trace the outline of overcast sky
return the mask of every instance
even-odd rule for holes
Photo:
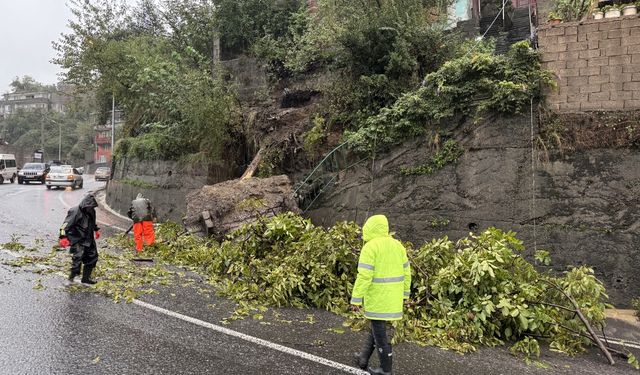
[[[9,83],[17,76],[30,75],[40,82],[46,84],[52,84],[58,81],[57,74],[61,70],[49,61],[56,55],[50,42],[57,39],[62,32],[67,32],[67,20],[72,16],[64,0],[0,0],[0,38],[1,42],[0,53],[0,94],[9,91]]]

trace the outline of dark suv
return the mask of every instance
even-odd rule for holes
[[[41,184],[45,184],[45,180],[48,173],[50,169],[49,164],[43,163],[26,163],[23,167],[18,173],[18,183],[20,184],[27,183],[31,181],[37,181],[41,183]]]

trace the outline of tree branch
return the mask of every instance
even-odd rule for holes
[[[571,309],[564,306],[551,303],[545,302],[526,301],[526,303],[533,304],[540,304],[544,305],[561,309],[572,313],[576,313],[576,310]]]
[[[606,357],[611,365],[616,364],[607,348],[596,334],[591,325],[580,309],[578,304],[573,297],[570,296],[566,291],[556,284],[550,281],[545,279],[541,279],[541,281],[545,282],[563,294],[575,308],[575,312],[579,318],[585,326],[591,337],[591,340],[596,343],[596,344]]]

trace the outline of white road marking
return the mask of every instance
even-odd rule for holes
[[[66,203],[63,198],[63,195],[59,194],[61,195],[58,195],[58,200],[62,203],[65,208],[70,208],[71,206]]]
[[[5,195],[7,197],[18,196],[16,195],[22,194],[26,192],[30,192],[32,190],[26,189],[21,189],[23,190],[19,190],[12,192],[10,192]]]
[[[234,337],[259,345],[314,362],[352,374],[364,375],[368,374],[368,372],[324,358],[274,343],[248,335],[220,326],[216,325],[191,317],[169,310],[138,300],[134,298],[133,303],[140,306],[157,312],[169,316],[224,334]]]
[[[123,232],[125,232],[128,230],[123,228],[116,225],[114,225],[107,223],[103,221],[97,220],[97,224],[98,223],[102,225],[117,229]]]
[[[615,338],[607,338],[606,341],[612,344],[620,345],[624,347],[628,347],[636,349],[640,349],[640,345],[639,344],[632,341],[627,341]],[[604,337],[598,336],[601,340],[605,340],[606,339]]]
[[[131,219],[120,214],[114,210],[108,205],[106,203],[106,196],[103,188],[102,190],[101,190],[99,190],[95,191],[95,196],[101,208],[104,209],[112,215],[120,218],[127,221]]]
[[[3,249],[0,250],[1,251],[6,254],[12,257],[17,259],[18,257],[19,259],[20,255],[17,255],[13,252],[9,250]]]

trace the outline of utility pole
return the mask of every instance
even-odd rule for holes
[[[112,104],[111,123],[112,127],[111,132],[111,143],[110,160],[112,164],[113,162],[114,153],[115,129],[115,96],[113,92],[112,95]]]
[[[45,140],[44,133],[44,116],[41,120],[41,147],[42,151],[41,162],[43,162],[45,161],[45,157],[44,153],[45,149],[45,143],[44,138]]]
[[[59,128],[59,136],[58,153],[58,160],[61,161],[61,124],[58,122],[52,119],[48,119],[55,124],[57,124]]]

